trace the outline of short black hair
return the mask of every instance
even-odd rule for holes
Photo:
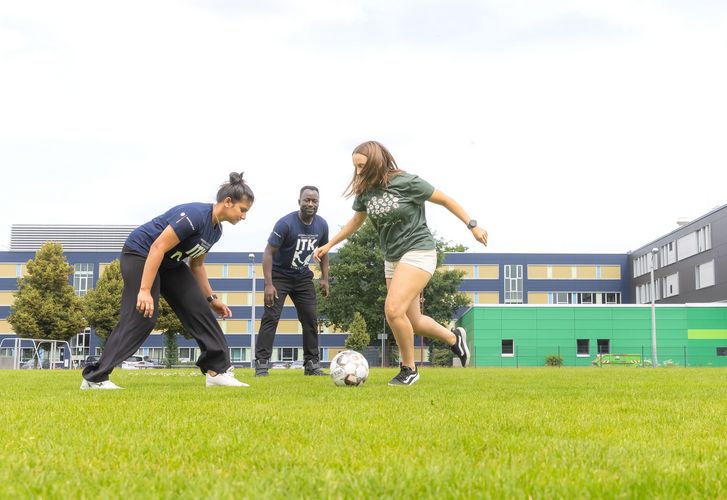
[[[305,185],[307,186],[303,186],[300,190],[299,196],[302,196],[302,193],[306,190],[310,190],[315,191],[318,193],[319,193],[319,189],[315,186],[309,185]]]

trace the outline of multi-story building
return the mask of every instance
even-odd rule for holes
[[[630,253],[618,254],[446,253],[444,268],[462,270],[463,278],[460,289],[470,298],[473,306],[503,304],[591,306],[648,303],[650,299],[650,267],[652,256],[656,264],[655,272],[656,298],[658,303],[727,302],[727,204]],[[26,262],[34,257],[34,252],[47,240],[59,241],[63,245],[68,262],[74,266],[73,285],[78,295],[83,295],[94,286],[108,264],[116,259],[131,226],[23,226],[13,226],[10,251],[0,253],[0,338],[15,336],[7,320],[19,277],[24,275]],[[219,322],[228,339],[231,357],[236,364],[250,361],[251,332],[258,332],[263,306],[262,254],[256,251],[251,262],[248,252],[210,252],[205,261],[213,289],[232,309],[233,317]],[[291,302],[284,307],[276,337],[273,360],[292,361],[302,358],[300,325]],[[321,323],[321,360],[330,360],[343,346],[347,334],[330,331]],[[100,345],[92,330],[79,333],[71,342],[76,359],[99,352]],[[152,335],[138,353],[158,359],[163,357],[163,343],[161,335]],[[200,354],[194,341],[179,338],[180,360],[193,360]],[[426,354],[417,352],[417,359],[426,359]],[[650,252],[653,247],[658,249],[655,255]],[[253,298],[253,275],[256,292]],[[456,318],[465,312],[457,311]]]

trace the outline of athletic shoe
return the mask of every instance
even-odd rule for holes
[[[304,376],[325,376],[327,375],[321,368],[319,361],[316,359],[309,359],[304,366]]]
[[[208,372],[206,378],[206,387],[249,387],[249,385],[240,381],[235,378],[232,366],[227,371],[223,373],[219,373],[215,376],[211,376]]]
[[[466,339],[466,330],[461,327],[457,327],[451,330],[456,338],[455,344],[451,346],[451,349],[454,354],[459,357],[462,367],[467,367],[469,363],[470,359],[470,355]]]
[[[419,374],[417,369],[413,370],[407,366],[401,365],[400,369],[400,373],[393,378],[388,384],[390,386],[409,386],[414,384],[419,378]]]
[[[109,390],[124,389],[118,386],[109,380],[102,381],[97,383],[95,382],[91,382],[85,379],[84,378],[80,386],[80,390]]]
[[[255,377],[267,376],[270,375],[268,371],[270,367],[268,359],[255,359]]]

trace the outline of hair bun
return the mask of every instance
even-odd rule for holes
[[[230,184],[239,184],[244,182],[243,177],[244,172],[236,173],[238,172],[233,172],[229,174],[229,180]]]

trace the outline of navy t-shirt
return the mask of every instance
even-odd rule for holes
[[[221,224],[213,224],[212,217],[212,211],[213,205],[208,203],[189,203],[176,206],[165,213],[140,226],[130,233],[125,244],[126,249],[147,257],[152,244],[167,226],[171,226],[181,242],[165,254],[161,264],[160,268],[170,268],[180,265],[185,259],[197,257],[207,252],[220,238],[222,234]]]
[[[273,255],[273,270],[291,276],[312,276],[312,272],[308,267],[313,252],[317,247],[328,243],[328,223],[321,217],[316,214],[310,224],[303,223],[299,216],[299,212],[295,211],[281,218],[276,224],[268,239],[268,243],[279,250]]]

